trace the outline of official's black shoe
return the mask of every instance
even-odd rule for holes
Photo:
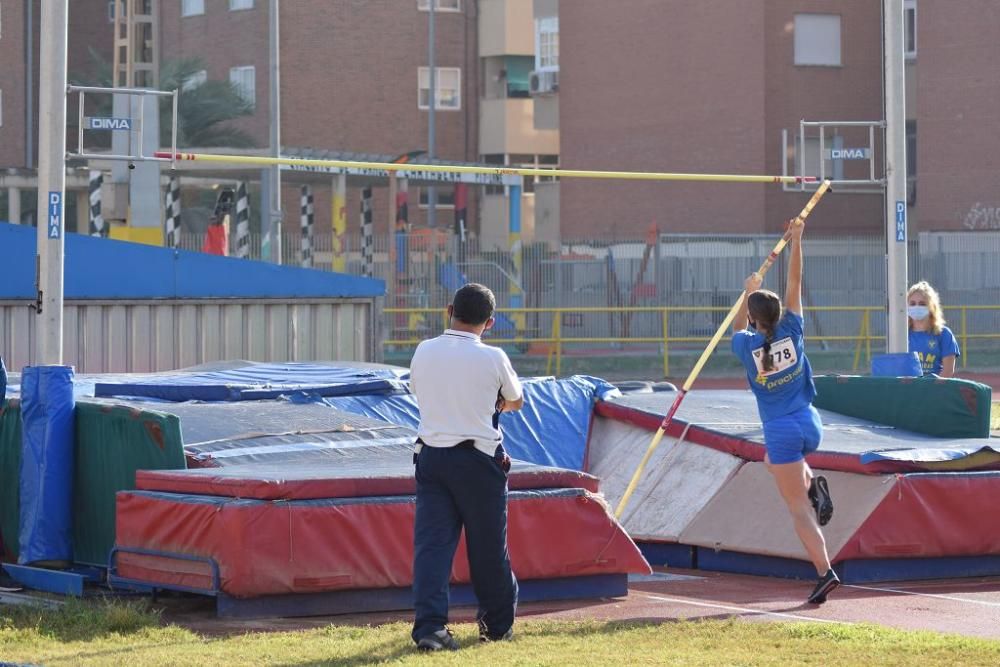
[[[422,651],[458,650],[459,646],[449,630],[446,628],[435,632],[420,639],[417,643],[417,648]]]
[[[487,643],[485,642],[506,641],[511,640],[513,636],[513,627],[509,628],[506,632],[501,635],[493,635],[489,633],[488,629],[483,621],[479,619],[479,636],[480,642]]]
[[[808,492],[808,496],[816,514],[819,525],[824,526],[830,521],[833,515],[834,507],[826,478],[822,476],[817,476],[811,480]]]
[[[827,595],[840,585],[840,581],[833,569],[829,569],[826,574],[819,578],[816,586],[807,601],[812,604],[821,604],[825,603],[827,599]]]

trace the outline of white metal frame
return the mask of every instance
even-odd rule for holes
[[[66,158],[116,160],[134,162],[152,161],[157,162],[168,162],[174,168],[177,149],[178,97],[177,90],[164,91],[145,89],[84,86],[68,85],[67,94],[79,93],[78,106],[78,152],[66,152]],[[124,155],[104,153],[92,153],[84,151],[84,138],[85,98],[86,93],[109,94],[119,94],[141,96],[172,97],[171,158],[158,157],[143,155],[142,140],[144,125],[144,105],[140,105],[137,132],[140,140],[136,142],[132,142],[132,131],[130,131],[129,145],[138,144],[136,153],[130,152]]]
[[[793,158],[799,164],[792,169],[801,173],[789,174],[788,130],[782,129],[781,153],[783,157],[782,164],[782,175],[817,176],[817,183],[782,184],[785,191],[813,191],[827,178],[825,153],[826,147],[826,128],[861,127],[868,129],[869,171],[869,179],[849,179],[831,180],[832,187],[863,193],[882,193],[885,187],[884,168],[881,175],[876,174],[875,160],[876,152],[876,129],[884,130],[886,126],[885,121],[811,121],[801,120],[799,126],[798,145]],[[803,174],[805,162],[798,153],[804,150],[807,138],[817,138],[808,130],[818,130],[819,148],[819,174]]]

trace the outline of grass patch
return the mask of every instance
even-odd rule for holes
[[[348,666],[391,663],[404,665],[451,664],[530,665],[603,664],[630,665],[827,665],[993,665],[1000,664],[1000,642],[927,632],[908,632],[868,625],[748,622],[736,619],[656,623],[519,621],[513,642],[480,645],[473,624],[457,625],[454,629],[463,649],[453,654],[429,656],[418,654],[409,639],[409,624],[396,623],[375,627],[334,626],[302,631],[240,634],[222,637],[206,637],[175,625],[164,625],[157,614],[142,603],[74,602],[55,610],[0,609],[0,660],[50,665],[227,665],[333,665]]]

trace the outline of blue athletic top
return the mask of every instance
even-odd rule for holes
[[[773,370],[765,372],[762,364],[765,336],[749,328],[732,334],[732,351],[743,362],[749,384],[756,398],[761,421],[766,422],[797,411],[810,405],[816,393],[810,365],[804,351],[803,321],[802,316],[787,310],[778,323],[771,342],[771,355],[774,362]]]
[[[951,330],[945,326],[938,335],[925,331],[909,331],[909,351],[917,353],[924,375],[933,373],[940,374],[942,367],[942,359],[948,355],[960,356],[960,351],[956,338]]]

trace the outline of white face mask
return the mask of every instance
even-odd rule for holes
[[[927,306],[918,306],[909,306],[907,309],[908,316],[915,320],[922,320],[927,318],[929,314],[929,310]]]

